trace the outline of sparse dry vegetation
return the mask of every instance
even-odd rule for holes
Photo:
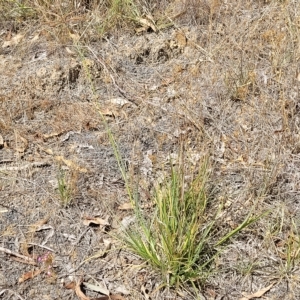
[[[111,299],[249,299],[265,296],[269,299],[300,299],[299,277],[300,244],[299,229],[299,187],[300,171],[299,112],[300,2],[295,0],[244,1],[196,0],[109,0],[56,1],[40,0],[0,0],[0,296],[4,299],[95,299],[110,294]],[[197,177],[199,169],[208,156],[210,162],[209,177]],[[184,153],[184,166],[180,158],[180,153]]]

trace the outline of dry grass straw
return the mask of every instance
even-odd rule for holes
[[[299,1],[233,1],[203,1],[187,0],[180,3],[176,1],[164,1],[165,8],[174,3],[169,18],[179,26],[196,26],[200,37],[193,38],[192,34],[190,41],[200,44],[211,57],[210,62],[198,60],[199,67],[196,72],[197,84],[201,83],[202,91],[194,90],[197,97],[202,93],[202,99],[208,99],[206,105],[210,114],[206,119],[214,125],[203,125],[213,139],[218,135],[222,137],[222,141],[216,139],[215,146],[223,141],[225,149],[222,158],[218,157],[217,149],[213,149],[215,156],[222,162],[224,187],[231,185],[232,190],[237,189],[232,174],[240,174],[249,189],[244,194],[254,193],[258,182],[262,182],[262,176],[252,170],[261,170],[266,173],[269,166],[276,163],[281,164],[281,175],[274,181],[268,205],[262,201],[257,213],[260,215],[265,207],[273,211],[269,216],[259,220],[260,228],[252,232],[252,239],[256,238],[260,229],[264,232],[260,259],[265,261],[271,256],[276,258],[277,268],[275,273],[289,282],[300,281],[293,275],[297,270],[296,266],[299,261],[299,224],[293,219],[292,210],[296,210],[293,196],[296,192],[298,179],[297,158],[299,151],[299,110],[298,97],[299,71],[297,65],[299,55]],[[141,226],[138,230],[128,231],[126,238],[128,245],[161,273],[167,285],[174,285],[189,281],[205,279],[219,246],[253,220],[251,214],[237,227],[237,232],[232,231],[217,239],[213,232],[218,209],[210,220],[207,213],[209,201],[205,185],[207,166],[200,170],[200,175],[186,187],[184,177],[186,170],[176,168],[172,170],[169,181],[158,187],[153,201],[157,204],[152,218],[147,218],[134,197],[132,191],[128,188],[128,193],[136,208],[137,224]],[[70,34],[77,34],[83,42],[88,42],[92,36],[100,36],[113,27],[126,29],[138,14],[142,14],[141,2],[129,1],[89,1],[90,7],[82,5],[76,7],[76,1],[12,1],[0,2],[1,20],[14,21],[17,25],[32,20],[37,20],[45,31],[52,34],[55,39],[70,39]],[[117,143],[109,127],[107,127],[112,145],[127,187],[130,187]],[[181,216],[187,206],[197,204],[201,209],[189,214]],[[241,273],[253,275],[254,263],[249,263],[247,267],[243,266]],[[281,210],[277,209],[280,199],[286,206],[290,205],[281,218]],[[161,7],[157,1],[148,1],[154,4],[147,7],[151,11],[151,6]],[[282,245],[276,244],[277,235],[281,238]],[[231,268],[234,262],[230,261],[224,268]],[[189,99],[182,99],[189,105]],[[225,177],[229,174],[228,185]],[[188,74],[188,83],[192,76]],[[228,195],[233,198],[231,190]],[[268,264],[274,263],[269,259]]]
[[[101,37],[108,31],[113,29],[122,27],[123,32],[131,23],[135,21],[139,13],[138,5],[132,0],[127,0],[123,1],[117,0],[109,1],[105,0],[99,1],[95,0],[91,1],[54,1],[44,0],[28,1],[26,0],[22,1],[12,0],[10,1],[2,1],[0,4],[0,21],[12,22],[13,28],[25,25],[29,21],[32,25],[36,20],[38,23],[38,30],[41,31],[52,40],[62,43],[69,41],[82,39],[80,41],[88,42],[92,39]]]

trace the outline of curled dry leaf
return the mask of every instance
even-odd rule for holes
[[[74,290],[77,296],[82,300],[92,300],[84,294],[81,290],[81,285],[82,281],[80,280],[79,280],[75,283],[76,282],[71,282],[69,283],[64,285],[64,286],[66,289],[70,289]]]
[[[69,282],[71,283],[64,284],[64,286],[66,289],[70,289],[75,290],[75,286],[76,286],[75,282]]]
[[[78,297],[82,300],[90,300],[90,298],[85,295],[81,290],[81,286],[80,288],[81,283],[79,282],[80,283],[76,284],[75,288],[75,292]]]
[[[21,283],[25,281],[33,278],[41,273],[42,273],[43,270],[42,269],[38,269],[34,271],[30,271],[25,273],[19,278],[18,282]]]
[[[85,218],[84,216],[83,224],[86,226],[90,226],[92,224],[105,226],[109,226],[110,225],[108,221],[108,218],[104,219],[97,217],[90,217],[86,216]]]

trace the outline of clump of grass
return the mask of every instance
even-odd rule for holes
[[[0,5],[0,9],[1,13],[0,14],[0,20],[11,19],[15,20],[19,20],[28,18],[32,17],[33,11],[30,5],[28,5],[22,1],[11,0],[9,1],[3,1]]]
[[[205,160],[200,167],[198,175],[191,182],[186,182],[185,177],[185,169],[183,164],[172,168],[170,179],[162,185],[157,188],[153,201],[155,205],[154,211],[150,218],[145,217],[138,203],[135,203],[136,224],[131,228],[125,230],[124,238],[129,249],[144,259],[162,275],[164,281],[164,285],[177,287],[189,282],[193,284],[202,284],[210,274],[213,262],[220,250],[220,246],[225,244],[228,240],[247,226],[254,222],[259,217],[253,217],[251,212],[244,221],[235,229],[222,236],[218,232],[216,223],[219,213],[222,208],[222,204],[212,205],[213,198],[209,196],[208,189],[209,167],[208,160]],[[212,207],[218,207],[213,214],[210,212]]]
[[[287,278],[292,275],[295,271],[297,265],[299,265],[300,257],[300,235],[296,224],[294,220],[292,218],[291,223],[291,228],[287,237],[285,241],[283,241],[283,251],[278,253],[283,259],[284,257],[284,262],[280,262],[280,265],[278,273],[281,278],[287,277]]]
[[[72,41],[72,36],[76,35],[78,39],[88,41],[94,37],[101,37],[107,32],[116,28],[122,27],[123,29],[133,23],[140,14],[140,6],[137,1],[131,0],[113,0],[109,1],[105,0],[77,1],[60,1],[40,0],[32,1],[26,0],[22,1],[12,0],[0,2],[0,21],[7,20],[17,23],[30,20],[37,20],[41,25],[39,29],[43,31],[47,36],[62,42]]]
[[[57,179],[58,187],[58,191],[62,207],[66,208],[71,203],[72,199],[72,194],[70,185],[68,185],[66,177],[66,173],[62,170],[60,168],[59,173]]]
[[[137,15],[139,15],[137,8],[133,0],[112,0],[109,5],[105,6],[107,7],[107,13],[102,26],[102,30],[106,31],[115,26],[123,24],[129,21],[131,21],[135,19]]]

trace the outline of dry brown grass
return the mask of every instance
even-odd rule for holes
[[[225,247],[216,261],[211,276],[201,292],[208,299],[241,299],[243,291],[251,294],[274,283],[267,296],[271,299],[300,299],[299,281],[300,239],[299,235],[300,125],[299,108],[300,2],[295,0],[276,1],[248,0],[221,1],[215,0],[133,1],[46,1],[0,1],[1,43],[11,40],[19,32],[25,36],[21,42],[8,49],[1,48],[3,63],[2,85],[0,89],[0,132],[6,143],[1,151],[2,165],[14,163],[10,170],[1,168],[1,205],[7,205],[8,198],[17,210],[22,208],[24,217],[15,217],[12,211],[9,221],[3,218],[0,238],[3,245],[10,245],[20,223],[30,224],[45,216],[45,206],[57,228],[57,239],[65,241],[67,252],[61,246],[56,249],[58,257],[62,251],[65,264],[70,264],[69,255],[78,264],[95,252],[87,241],[72,247],[58,234],[63,231],[80,237],[82,230],[78,221],[84,212],[91,215],[107,213],[107,207],[122,219],[126,214],[115,209],[126,198],[103,124],[90,101],[96,98],[102,106],[106,117],[120,146],[120,150],[136,173],[140,173],[141,199],[146,202],[151,195],[151,188],[164,173],[169,153],[176,154],[179,137],[184,136],[187,158],[197,165],[199,157],[208,153],[213,163],[212,182],[216,202],[211,208],[212,212],[221,202],[224,207],[217,221],[218,230],[224,233],[235,228],[253,208],[258,214],[270,212]],[[114,274],[113,268],[119,268],[126,276],[116,275],[118,282],[124,282],[131,289],[132,299],[147,298],[146,292],[140,292],[141,287],[151,290],[154,300],[168,296],[167,291],[155,291],[160,281],[149,270],[130,268],[135,259],[127,255],[121,258],[112,251],[108,256],[115,263],[111,270],[107,263],[94,261],[104,270],[100,277],[110,282],[105,273]],[[32,160],[37,158],[50,164],[51,157],[37,146],[50,149],[81,166],[88,166],[89,172],[76,174],[76,196],[70,208],[61,210],[58,197],[49,182],[57,177],[59,164],[55,162],[54,167],[37,169]],[[64,66],[56,72],[63,75],[52,84],[50,71],[44,78],[35,76],[37,70],[48,65],[29,67],[28,61],[36,52],[36,48],[51,47],[60,49],[54,56]],[[117,108],[108,106],[109,100],[120,95],[120,88],[125,91],[128,100],[134,100],[137,106],[130,104]],[[79,79],[71,86],[68,71],[74,58],[81,67]],[[103,244],[91,229],[90,241],[93,246]],[[83,59],[95,60],[90,68],[84,68]],[[8,57],[17,54],[22,62],[10,61]],[[66,44],[73,52],[70,59],[64,51]],[[37,32],[42,42],[30,42]],[[84,275],[97,270],[87,268],[82,270]],[[70,143],[65,136],[70,131],[78,132],[70,136]],[[149,24],[142,25],[140,18],[146,19]],[[26,162],[29,168],[19,168]],[[95,232],[102,238],[106,233]],[[26,151],[15,151],[22,146]],[[185,293],[183,297],[196,298]],[[86,88],[80,90],[78,84]],[[5,257],[0,257],[5,265]]]

